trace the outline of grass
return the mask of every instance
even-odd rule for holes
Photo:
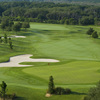
[[[36,67],[23,69],[24,72],[30,74],[30,75],[34,75],[39,77],[48,81],[48,77],[52,75],[54,76],[56,84],[61,84],[59,85],[63,84],[61,85],[66,84],[93,84],[97,82],[99,80],[100,74],[99,72],[97,72],[99,68],[100,64],[100,62],[90,61],[74,61],[69,63],[58,65],[51,65]]]
[[[47,99],[54,100],[82,100],[84,96],[88,92],[89,88],[95,86],[95,84],[99,81],[100,73],[100,67],[99,69],[100,63],[100,39],[94,39],[87,35],[85,34],[89,27],[92,27],[99,32],[100,28],[97,26],[83,26],[63,25],[51,24],[35,23],[31,23],[31,28],[26,31],[26,32],[22,30],[22,31],[18,32],[17,35],[26,36],[26,38],[12,38],[12,42],[14,46],[14,50],[10,50],[8,44],[1,43],[0,46],[0,62],[8,61],[9,57],[22,54],[33,54],[32,58],[46,58],[57,59],[61,61],[58,63],[50,63],[49,67],[47,63],[24,62],[20,64],[23,64],[34,65],[30,67],[20,68],[15,67],[13,68],[0,68],[0,82],[5,81],[8,85],[8,93],[16,93],[18,97],[16,100],[49,100]],[[44,97],[48,87],[48,79],[51,74],[54,78],[54,79],[56,86],[61,86],[65,88],[70,88],[74,93],[70,95],[61,95],[63,96],[53,95],[52,97],[48,98]],[[16,33],[14,32],[9,32],[8,35],[13,35]],[[0,35],[3,36],[4,32],[0,30],[1,34]]]

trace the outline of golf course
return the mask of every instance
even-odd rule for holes
[[[4,37],[4,33],[6,33],[8,37],[12,37],[13,50],[9,49],[9,45],[8,44],[0,43],[0,82],[5,81],[7,84],[7,90],[8,88],[7,94],[10,94],[15,93],[17,96],[16,100],[83,100],[84,96],[87,94],[89,89],[97,84],[100,79],[100,36],[96,39],[92,38],[91,36],[86,34],[87,30],[91,27],[98,32],[98,35],[100,35],[100,27],[98,26],[89,26],[69,25],[55,24],[39,23],[31,22],[30,24],[30,28],[25,31],[23,28],[18,32],[11,31],[11,32],[4,31],[0,28],[0,36]],[[55,86],[58,86],[66,88],[70,88],[73,93],[68,95],[53,95],[49,98],[45,97],[48,87],[49,77],[52,75],[54,79]],[[10,58],[16,57],[15,62],[18,62],[13,65],[13,63],[7,63],[14,60],[10,60]],[[26,59],[24,55],[28,55],[30,56]],[[20,58],[21,55],[23,55],[23,58]],[[17,61],[17,57],[19,57],[18,60],[20,61]],[[2,65],[5,64],[6,62],[6,65]],[[13,37],[14,34],[15,37]]]

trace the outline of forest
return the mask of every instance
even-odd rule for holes
[[[0,5],[0,20],[2,20],[3,19],[1,18],[8,17],[14,21],[23,21],[28,20],[30,22],[40,22],[57,24],[61,24],[76,25],[99,25],[100,23],[100,8],[99,6],[89,5],[83,5],[73,4],[61,3],[45,2],[28,2],[24,1],[26,2],[1,2]]]
[[[100,3],[100,1],[98,0],[83,0],[85,1],[81,0],[0,0],[1,2],[4,1],[8,1],[6,2],[11,1],[28,1],[33,2],[31,1],[40,2],[87,2],[92,3],[90,2],[95,3]]]

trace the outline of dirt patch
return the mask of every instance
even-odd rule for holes
[[[48,93],[46,93],[45,97],[51,97],[52,95]]]

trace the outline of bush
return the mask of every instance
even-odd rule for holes
[[[55,94],[60,95],[65,94],[65,90],[61,87],[56,87],[55,90]]]
[[[12,95],[12,100],[16,98],[17,97],[15,93],[13,94]]]
[[[100,100],[100,81],[97,86],[92,88],[90,88],[88,95],[84,97],[84,100]]]
[[[15,100],[17,97],[15,93],[14,94],[10,95],[12,94],[6,94],[5,96],[5,100]],[[0,95],[1,98],[3,96],[1,95]]]
[[[70,94],[71,92],[71,90],[67,88],[65,89],[61,87],[56,87],[55,90],[55,94],[60,95],[66,94]]]
[[[66,94],[70,94],[71,92],[72,91],[68,88],[66,88],[65,91]]]

